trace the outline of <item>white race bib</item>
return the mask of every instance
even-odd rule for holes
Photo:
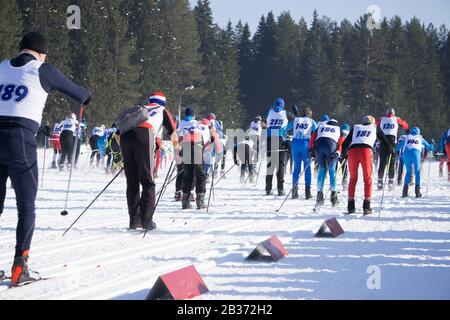
[[[399,126],[397,121],[397,117],[383,117],[381,120],[380,127],[385,134],[385,135],[389,135],[397,137],[398,129]]]
[[[352,144],[350,145],[363,144],[367,145],[373,148],[374,146],[377,138],[376,134],[377,128],[375,125],[355,125],[353,132],[352,140]]]
[[[308,117],[300,117],[302,118],[297,118],[294,120],[294,124],[293,129],[294,139],[306,139],[311,138],[312,126],[312,121],[313,120]]]
[[[326,124],[324,124],[319,127],[317,135],[317,140],[321,138],[327,138],[331,139],[337,143],[339,141],[340,135],[340,128],[337,126],[333,126]]]
[[[259,121],[252,121],[251,124],[249,134],[249,136],[261,136],[262,134],[262,129],[261,122]]]
[[[274,130],[278,129],[278,130],[287,128],[288,124],[288,120],[287,115],[285,110],[283,110],[277,113],[272,109],[271,109],[268,116],[267,120],[267,124],[268,128]]]
[[[409,135],[406,138],[405,146],[405,150],[417,150],[421,152],[423,144],[422,143],[422,136],[418,135],[417,136]]]

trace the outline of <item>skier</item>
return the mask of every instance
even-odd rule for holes
[[[392,153],[388,152],[391,150],[390,145],[380,142],[379,158],[378,181],[377,187],[379,191],[383,189],[383,180],[386,167],[389,161],[388,175],[389,179],[388,186],[390,191],[394,189],[395,167],[395,162],[396,158],[395,149]],[[395,111],[393,108],[389,108],[386,112],[386,116],[383,117],[376,122],[376,123],[383,131],[388,138],[392,145],[396,145],[397,141],[397,137],[399,126],[406,130],[409,128],[408,123],[395,115]]]
[[[401,148],[404,148],[403,153],[404,160],[406,168],[406,176],[405,178],[402,196],[403,198],[408,197],[408,188],[412,173],[412,168],[414,165],[415,177],[415,190],[416,198],[422,197],[420,185],[421,179],[420,175],[421,165],[421,157],[422,145],[429,151],[433,150],[434,146],[428,143],[420,134],[420,129],[414,126],[411,130],[411,134],[407,136],[405,140],[402,141]]]
[[[89,139],[89,143],[91,150],[90,160],[90,164],[91,168],[92,168],[94,164],[94,158],[96,158],[96,167],[98,167],[100,163],[100,154],[98,146],[98,141],[102,135],[103,137],[104,133],[105,135],[104,128],[100,126],[98,126],[93,129],[91,137]]]
[[[450,127],[443,135],[440,140],[441,152],[442,154],[446,154],[447,158],[448,182],[449,181],[450,183]],[[443,168],[440,172],[442,171],[442,175],[439,176],[443,176]]]
[[[107,145],[106,149],[107,155],[107,160],[105,172],[107,174],[113,173],[112,174],[116,173],[117,168],[121,166],[122,156],[120,150],[120,146],[117,139],[118,135],[116,134],[117,130],[116,126],[117,125],[113,124],[111,129],[107,130]]]
[[[62,171],[64,170],[64,165],[67,157],[68,164],[67,162],[67,168],[69,171],[72,163],[72,158],[74,154],[74,146],[75,138],[74,136],[76,128],[78,124],[77,117],[74,112],[70,112],[66,118],[63,122],[63,126],[62,131],[60,137],[61,147],[62,151],[59,162],[59,170]]]
[[[372,213],[371,205],[372,185],[372,172],[373,168],[372,164],[373,160],[373,148],[377,139],[384,142],[387,146],[391,145],[391,149],[395,148],[390,143],[389,139],[385,135],[381,129],[375,123],[375,118],[369,115],[364,117],[361,124],[355,125],[343,143],[343,157],[348,157],[348,165],[350,173],[350,182],[348,188],[348,202],[347,211],[349,215],[355,213],[355,194],[356,184],[358,180],[358,174],[359,166],[361,164],[364,181],[364,199],[363,208],[364,216]]]
[[[226,157],[228,146],[227,136],[224,133],[224,131],[223,122],[217,119],[215,114],[211,112],[207,118],[210,122],[212,126],[217,134],[221,147],[222,152],[220,153],[216,153],[215,156],[217,158],[215,162],[216,164],[215,173],[217,177],[218,166],[220,162],[221,165],[221,173],[220,171],[221,176],[223,176],[225,172],[226,161]]]
[[[317,185],[318,192],[316,201],[317,205],[323,205],[324,201],[324,196],[323,191],[325,179],[328,170],[330,177],[331,202],[334,207],[338,201],[336,185],[336,171],[338,160],[341,154],[342,143],[344,139],[341,133],[337,120],[332,119],[318,127],[317,131],[313,133],[309,145],[310,154],[314,150],[319,167],[319,171]]]
[[[241,164],[240,178],[240,182],[243,183],[246,181],[245,175],[248,170],[249,176],[248,178],[250,183],[254,183],[255,172],[255,168],[257,160],[257,154],[256,147],[253,141],[247,136],[244,140],[236,144],[233,151],[233,157],[235,165],[238,165],[238,159]]]
[[[250,126],[247,132],[248,132],[248,136],[253,142],[256,147],[257,153],[257,158],[259,161],[260,157],[260,150],[261,146],[263,129],[267,129],[267,125],[262,121],[262,117],[258,114],[250,124]]]
[[[401,147],[404,143],[404,141],[410,133],[410,129],[406,129],[408,130],[405,130],[405,134],[401,136],[400,137],[396,146],[396,152],[398,161],[397,172],[397,185],[402,185],[403,175],[404,164],[403,153],[403,148]]]
[[[278,196],[282,196],[285,195],[284,188],[284,177],[287,158],[287,138],[288,122],[296,116],[290,114],[284,109],[285,103],[282,98],[277,98],[272,107],[269,111],[267,117],[267,159],[266,186],[265,188],[267,196],[272,194],[272,186],[273,176],[276,171]]]
[[[12,267],[11,278],[12,286],[17,286],[40,280],[39,276],[31,272],[28,267],[29,253],[35,225],[35,202],[38,185],[38,173],[36,143],[34,136],[37,132],[41,122],[42,114],[48,94],[53,90],[61,92],[81,104],[88,105],[91,99],[88,90],[76,85],[68,79],[54,66],[45,62],[48,50],[47,42],[42,35],[36,32],[26,34],[21,40],[19,46],[20,54],[12,60],[6,60],[0,64],[0,142],[0,190],[6,189],[6,178],[9,176],[14,186],[19,217],[16,232],[16,242],[14,262]],[[2,202],[0,208],[4,208]]]
[[[63,126],[63,122],[59,122],[61,123],[55,123],[51,140],[52,140],[52,144],[54,153],[53,154],[52,166],[53,170],[58,168],[56,164],[59,160],[59,157],[61,153],[60,134],[61,134]]]
[[[154,92],[149,99],[149,104],[145,106],[149,111],[148,120],[143,122],[136,128],[122,134],[118,130],[117,132],[120,136],[120,146],[123,159],[125,174],[127,182],[127,203],[130,220],[129,225],[129,229],[149,228],[149,230],[155,229],[156,225],[153,220],[155,208],[155,194],[154,167],[156,144],[156,140],[158,136],[158,132],[162,131],[163,125],[166,129],[168,134],[171,135],[172,141],[176,141],[175,126],[171,113],[165,107],[167,102],[165,95],[161,92]],[[143,192],[139,194],[140,184]]]
[[[205,142],[204,138],[206,134],[195,119],[195,113],[192,107],[185,108],[184,117],[185,124],[180,123],[179,134],[179,143],[182,149],[183,172],[182,189],[182,209],[188,209],[192,208],[190,201],[190,195],[192,188],[194,178],[195,176],[196,192],[197,195],[196,200],[197,208],[201,209],[205,207],[204,198],[205,200],[206,186],[206,174],[204,168],[203,158]]]
[[[312,198],[311,191],[311,182],[312,178],[311,169],[311,161],[309,155],[309,144],[312,133],[317,130],[317,123],[312,118],[312,112],[310,108],[304,106],[300,112],[293,112],[296,116],[293,125],[293,138],[291,146],[292,150],[294,165],[294,169],[292,179],[293,186],[292,197],[294,199],[299,199],[298,190],[299,178],[302,162],[305,173],[305,196],[307,200]]]
[[[81,146],[84,142],[85,144],[86,136],[87,123],[85,118],[81,121],[79,129],[77,127],[75,131],[76,133],[75,135],[78,140],[77,147],[77,148],[75,151],[74,149],[75,155],[74,167],[76,170],[79,157],[81,150]]]

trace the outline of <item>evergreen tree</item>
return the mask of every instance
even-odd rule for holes
[[[0,11],[0,41],[2,45],[0,47],[0,61],[12,58],[16,54],[18,50],[18,46],[21,36],[23,26],[22,25],[22,20],[20,12],[17,3],[13,1],[0,0],[0,8],[2,8]]]

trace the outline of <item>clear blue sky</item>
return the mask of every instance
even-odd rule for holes
[[[310,23],[313,11],[317,9],[320,16],[326,15],[332,19],[339,22],[346,18],[354,22],[362,15],[366,13],[369,6],[376,5],[381,9],[381,17],[385,16],[389,18],[395,15],[399,15],[404,20],[416,16],[427,24],[432,22],[436,26],[444,24],[450,29],[450,0],[314,0],[210,0],[215,23],[218,23],[222,28],[230,19],[234,25],[240,20],[249,23],[252,33],[256,30],[260,17],[272,10],[277,17],[282,11],[289,11],[296,21],[303,17]],[[193,8],[198,0],[189,0]]]

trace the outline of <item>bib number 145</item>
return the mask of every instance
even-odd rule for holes
[[[26,97],[28,93],[28,89],[27,87],[22,85],[18,86],[14,85],[11,84],[7,85],[0,84],[0,99],[5,102],[10,100],[13,99],[17,102],[21,101]]]

